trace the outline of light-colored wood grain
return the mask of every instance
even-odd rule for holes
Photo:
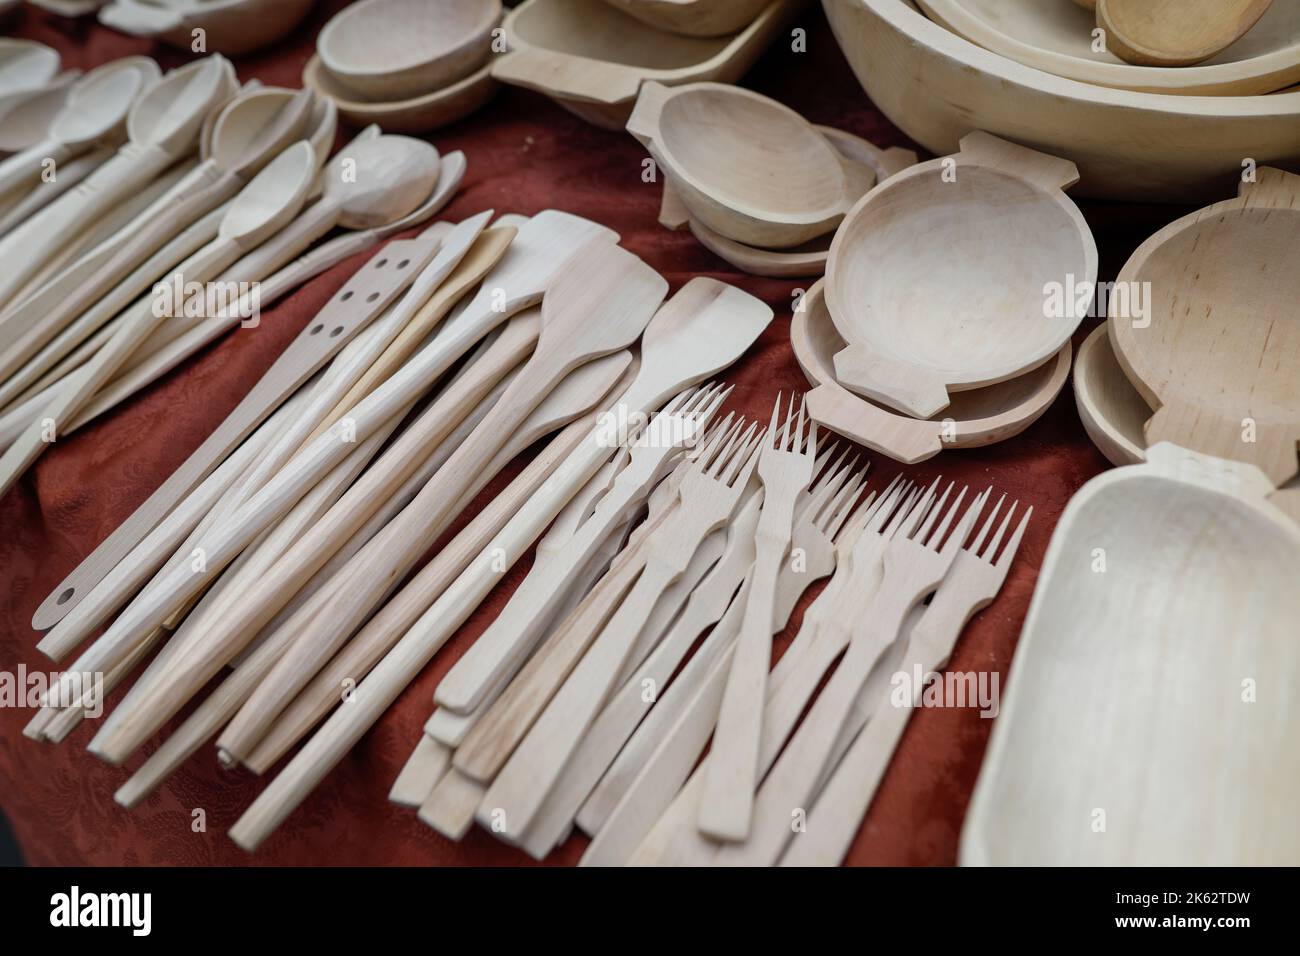
[[[1300,147],[1292,133],[1300,113],[1300,95],[1181,97],[1109,89],[1046,74],[975,46],[922,16],[908,0],[822,0],[837,40],[869,98],[906,134],[937,156],[956,151],[960,138],[976,128],[1076,162],[1080,172],[1079,195],[1139,201],[1214,201],[1240,177],[1242,157],[1252,157],[1259,163],[1293,164],[1300,160]]]
[[[494,96],[500,84],[491,76],[491,63],[486,63],[467,76],[447,86],[407,98],[378,101],[361,100],[338,86],[323,68],[318,57],[312,57],[304,67],[302,80],[305,86],[330,99],[344,118],[354,125],[376,124],[390,133],[424,133],[458,121],[478,110]]]
[[[762,248],[784,248],[802,244],[833,229],[874,182],[875,173],[842,154],[801,115],[780,103],[743,88],[719,83],[693,83],[670,87],[656,82],[643,83],[626,128],[641,142],[672,181],[691,217],[711,230],[736,241]]]
[[[1024,65],[1081,82],[1135,91],[1181,95],[1255,95],[1275,91],[1300,79],[1300,9],[1293,4],[1274,4],[1250,33],[1201,65],[1190,67],[1163,67],[1130,65],[1108,49],[1096,50],[1092,34],[1097,22],[1092,3],[1079,3],[1088,13],[1063,3],[1042,3],[1037,0],[918,0],[918,5],[932,19],[973,43]]]
[[[792,318],[791,340],[795,357],[813,389],[805,396],[811,415],[820,425],[897,460],[910,464],[933,457],[946,447],[978,447],[1002,441],[1023,431],[1047,410],[1068,379],[1071,362],[1071,344],[1065,343],[1054,359],[1019,377],[999,384],[955,393],[949,406],[932,420],[914,419],[868,401],[842,387],[835,377],[833,359],[845,346],[829,316],[822,293],[822,282],[818,282],[804,295]]]
[[[962,138],[960,153],[915,166],[892,177],[857,203],[837,232],[827,260],[824,296],[830,315],[849,348],[835,356],[836,377],[845,387],[918,418],[930,418],[950,403],[950,392],[1003,382],[1041,365],[1061,349],[1088,311],[1097,272],[1098,252],[1086,220],[1061,189],[1079,178],[1074,164],[980,133]],[[1053,284],[1061,291],[1055,299],[1048,293]]]
[[[450,767],[450,749],[422,734],[401,772],[394,782],[389,794],[389,800],[403,806],[419,808],[425,801],[438,782]]]
[[[1106,31],[1107,46],[1125,61],[1142,66],[1182,67],[1198,63],[1219,53],[1252,29],[1272,4],[1271,0],[1096,0],[1097,25]]]
[[[501,16],[501,0],[449,0],[432,6],[422,0],[364,0],[341,9],[324,25],[317,38],[317,55],[330,77],[359,100],[387,101],[405,99],[448,87],[479,69],[489,57],[493,30]]]
[[[623,130],[642,82],[648,80],[670,85],[699,81],[737,82],[796,12],[802,0],[773,0],[740,33],[712,39],[678,36],[651,28],[601,0],[529,0],[512,10],[502,22],[509,53],[493,58],[492,73],[499,81],[541,92],[586,121],[609,130]]]
[[[420,807],[418,816],[421,821],[450,839],[460,841],[474,821],[474,810],[482,799],[483,789],[482,785],[461,773],[453,767],[439,780]]]
[[[1297,716],[1294,695],[1264,693],[1265,686],[1287,686],[1300,670],[1300,649],[1294,639],[1300,601],[1294,583],[1300,573],[1300,529],[1263,500],[1272,486],[1256,468],[1161,443],[1149,449],[1147,464],[1112,470],[1090,481],[1071,500],[1056,527],[1042,567],[962,833],[960,859],[963,864],[1128,865],[1284,865],[1300,857],[1292,813],[1300,783],[1290,743]]]
[[[1148,445],[1164,440],[1204,453],[1255,464],[1278,486],[1298,474],[1297,445],[1300,441],[1300,326],[1294,306],[1300,295],[1300,176],[1261,166],[1255,182],[1241,184],[1239,195],[1181,218],[1153,235],[1128,260],[1116,281],[1121,288],[1145,290],[1149,299],[1144,310],[1121,315],[1125,303],[1119,295],[1111,296],[1109,332],[1115,355],[1128,378],[1156,411],[1144,428]]]
[[[1146,440],[1142,429],[1152,414],[1151,407],[1128,379],[1115,357],[1104,322],[1088,336],[1080,347],[1074,365],[1073,387],[1079,416],[1089,436],[1098,449],[1112,464],[1120,466],[1139,463],[1145,459]]]
[[[766,0],[606,0],[614,6],[640,21],[666,33],[697,37],[718,37],[736,33],[752,23],[767,5]]]

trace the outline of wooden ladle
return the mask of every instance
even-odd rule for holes
[[[127,123],[129,142],[82,183],[0,241],[0,253],[7,265],[0,277],[0,306],[9,300],[42,265],[46,257],[61,247],[68,237],[195,147],[203,120],[215,104],[226,98],[233,83],[233,69],[223,57],[212,56],[175,70],[155,85],[131,108]]]
[[[1271,6],[1272,0],[1097,0],[1095,7],[1098,26],[1105,30],[1107,49],[1129,63],[1165,67],[1187,66],[1210,58],[1235,42],[1251,29]]]
[[[1062,348],[1089,310],[1099,262],[1095,242],[1082,214],[1061,189],[1078,179],[1075,164],[976,131],[962,138],[960,152],[906,169],[871,191],[845,219],[834,240],[827,263],[825,294],[831,317],[848,347],[835,358],[836,377],[846,388],[917,418],[930,418],[949,404],[949,393],[1004,382],[1044,363]]]
[[[217,238],[195,253],[176,271],[183,283],[204,283],[245,253],[294,219],[316,175],[315,154],[305,141],[285,152],[256,176],[234,201],[221,222]],[[79,369],[65,387],[25,433],[0,457],[0,493],[8,489],[49,444],[51,440],[143,341],[168,315],[169,310],[157,308],[151,300],[117,331],[84,367]],[[180,304],[174,304],[170,312],[177,312]]]
[[[1108,327],[1115,354],[1130,381],[1157,412],[1144,427],[1147,446],[1165,440],[1195,451],[1257,465],[1278,486],[1298,474],[1297,445],[1300,440],[1300,211],[1300,176],[1269,167],[1258,167],[1255,182],[1241,184],[1238,197],[1208,206],[1165,227],[1142,244],[1119,272],[1117,289],[1145,290],[1146,308],[1123,315],[1125,296],[1111,295]]]
[[[875,180],[874,171],[840,154],[809,122],[786,106],[748,90],[726,84],[700,83],[671,87],[649,81],[643,85],[626,128],[644,144],[660,167],[670,175],[692,217],[721,235],[752,246],[777,249],[797,245],[832,230]]]

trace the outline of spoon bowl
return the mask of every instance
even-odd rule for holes
[[[59,76],[43,87],[18,90],[0,94],[0,152],[20,152],[44,141],[49,137],[53,120],[61,113],[78,78],[74,71]]]
[[[147,82],[144,72],[131,69],[115,69],[102,73],[95,71],[88,75],[69,92],[67,101],[50,126],[51,137],[72,148],[81,148],[110,137],[115,131],[123,127],[131,106]]]
[[[1107,47],[1123,59],[1136,65],[1174,67],[1191,65],[1208,59],[1232,44],[1251,29],[1270,7],[1272,0],[1096,0],[1096,22],[1106,33]]]
[[[316,175],[315,152],[307,141],[300,141],[282,152],[254,177],[235,199],[222,219],[218,232],[220,240],[237,241],[246,246],[257,245],[282,228],[296,215]]]
[[[60,57],[56,51],[45,45],[34,41],[8,38],[0,38],[0,93],[40,87],[52,80],[59,71]]]
[[[179,149],[197,136],[211,106],[227,97],[234,90],[234,72],[229,62],[222,57],[214,55],[172,70],[151,87],[132,107],[127,118],[128,135],[133,142],[156,144],[166,150]]]
[[[1078,178],[1073,164],[976,132],[963,137],[960,154],[923,163],[899,173],[861,199],[835,235],[827,262],[826,301],[836,326],[848,347],[834,359],[837,377],[847,388],[917,418],[929,418],[949,404],[951,392],[996,384],[1043,364],[1061,349],[1088,310],[1097,269],[1097,249],[1085,219],[1061,189]],[[1059,310],[1045,290],[1054,282],[1061,290]],[[1081,303],[1072,290],[1087,290]]]
[[[403,217],[419,208],[429,196],[438,178],[440,166],[439,152],[428,143],[402,136],[385,135],[376,139],[354,145],[339,153],[327,168],[324,202],[337,202],[340,209],[339,223],[349,228],[363,229],[381,225]],[[355,167],[355,176],[345,180],[344,172]]]
[[[443,0],[433,5],[424,0],[363,0],[343,8],[322,29],[317,40],[317,53],[326,72],[355,97],[380,101],[401,100],[442,89],[475,72],[490,56],[491,34],[501,17],[501,0]]]

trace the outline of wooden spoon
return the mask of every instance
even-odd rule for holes
[[[51,160],[59,164],[123,129],[128,111],[150,77],[145,69],[122,68],[115,62],[87,74],[69,90],[66,101],[50,123],[45,136],[40,141],[0,163],[0,194],[39,178],[43,162]],[[153,61],[140,57],[134,58],[152,65]]]
[[[54,49],[34,41],[0,37],[0,93],[23,89],[32,89],[43,85],[55,77],[60,65],[60,56]]]
[[[1212,57],[1235,42],[1251,29],[1271,6],[1272,0],[1095,0],[1097,24],[1106,31],[1107,49],[1128,62],[1140,65],[1171,67],[1191,65]]]
[[[308,145],[304,143],[287,151],[246,186],[223,219],[216,239],[188,259],[177,272],[184,282],[203,282],[287,223],[298,211],[315,174],[314,155]],[[135,314],[76,375],[28,431],[0,459],[0,492],[7,490],[48,445],[57,429],[67,422],[166,316],[152,306]]]
[[[51,123],[63,107],[79,76],[74,70],[58,75],[46,85],[35,89],[20,90],[0,95],[0,152],[21,152],[42,141],[48,133]]]
[[[724,84],[702,83],[673,87],[647,81],[643,86],[626,128],[645,145],[655,160],[673,179],[683,201],[695,219],[720,234],[752,246],[780,248],[801,244],[833,229],[874,181],[874,173],[840,154],[803,117],[779,103],[745,89]]]
[[[1099,261],[1089,225],[1061,188],[1077,180],[1075,164],[976,131],[962,138],[960,153],[912,167],[896,175],[862,199],[837,232],[827,263],[825,296],[832,319],[849,347],[835,357],[836,378],[847,388],[917,418],[930,418],[950,403],[950,393],[1005,381],[1043,364],[1062,348],[1089,309]],[[1046,291],[1053,286],[1061,290],[1055,304]]]
[[[956,394],[942,415],[930,420],[914,419],[877,405],[843,388],[834,377],[833,358],[845,347],[825,306],[822,282],[818,282],[804,295],[792,318],[791,339],[795,357],[814,389],[805,396],[811,416],[816,422],[858,443],[908,464],[933,457],[945,448],[980,447],[1010,438],[1024,430],[1044,413],[1066,383],[1071,363],[1071,345],[1067,342],[1052,360],[1016,379]]]
[[[0,240],[0,253],[5,257],[7,266],[0,278],[0,304],[10,299],[40,267],[45,257],[56,251],[75,232],[126,195],[142,186],[180,157],[195,147],[202,122],[214,104],[224,98],[232,80],[233,70],[225,59],[214,55],[171,72],[132,106],[127,122],[129,141],[113,158],[70,193],[59,198],[37,216]]]
[[[12,315],[6,322],[25,323],[26,329],[0,356],[0,377],[16,370],[62,328],[176,234],[235,193],[286,146],[299,139],[311,108],[311,94],[302,90],[264,123],[240,123],[241,109],[249,100],[238,97],[225,109],[214,130],[214,156],[202,162],[165,195],[129,224],[108,255],[104,255],[91,270],[81,262],[73,265],[82,276],[74,287],[61,289],[58,307],[30,321],[27,316]],[[253,116],[261,121],[260,111]]]
[[[1256,182],[1240,184],[1238,197],[1208,206],[1161,229],[1136,250],[1117,277],[1117,290],[1140,290],[1149,299],[1138,315],[1123,315],[1126,300],[1134,313],[1133,296],[1111,295],[1108,329],[1115,354],[1130,381],[1156,411],[1144,430],[1148,446],[1164,440],[1204,453],[1257,465],[1278,486],[1300,471],[1297,454],[1300,431],[1300,299],[1300,176],[1269,167],[1258,167]]]

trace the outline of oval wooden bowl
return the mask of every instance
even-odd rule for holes
[[[491,75],[490,64],[485,64],[472,74],[449,87],[409,99],[391,102],[363,102],[348,98],[347,90],[341,90],[321,65],[318,57],[313,56],[304,68],[303,84],[333,101],[342,117],[354,126],[364,126],[374,123],[391,133],[423,133],[455,122],[475,112],[495,94],[499,86]]]
[[[840,386],[833,375],[833,355],[844,346],[825,307],[820,280],[807,292],[792,319],[791,340],[795,357],[813,389],[806,396],[810,415],[817,423],[854,441],[904,463],[912,463],[933,457],[946,447],[965,448],[986,446],[1017,435],[1039,418],[1057,396],[1068,378],[1071,361],[1070,343],[1062,347],[1056,359],[1015,380],[958,394],[939,420],[917,420],[872,403]]]
[[[1083,216],[1061,189],[1076,178],[1073,164],[977,132],[963,138],[960,153],[917,165],[890,178],[858,202],[836,234],[827,263],[826,301],[839,333],[850,346],[834,360],[838,381],[861,394],[917,418],[929,418],[950,402],[950,393],[1009,380],[1047,361],[1067,343],[1085,312],[1071,294],[1064,314],[1047,317],[1046,284],[1092,287],[1097,273],[1097,248]]]
[[[1116,279],[1117,288],[1140,289],[1148,299],[1145,309],[1123,316],[1120,297],[1112,294],[1108,327],[1115,354],[1127,377],[1156,412],[1144,428],[1148,445],[1164,440],[1205,453],[1255,464],[1279,486],[1297,474],[1300,427],[1300,219],[1300,176],[1261,166],[1253,183],[1242,183],[1239,197],[1214,204],[1178,220],[1153,235],[1134,252]]]
[[[1295,623],[1300,617],[1300,530],[1265,498],[1272,489],[1257,469],[1162,444],[1149,449],[1149,463],[1110,471],[1088,482],[1070,501],[1054,531],[1011,665],[1010,676],[962,831],[960,861],[963,865],[1190,866],[1290,865],[1300,858],[1300,833],[1293,811],[1300,798],[1300,762],[1294,756],[1294,730],[1300,722],[1300,695],[1264,692],[1265,686],[1290,689],[1300,683],[1300,650]]]
[[[772,0],[752,22],[735,34],[714,38],[680,36],[659,31],[600,0],[529,0],[510,11],[503,22],[509,53],[493,57],[493,75],[502,82],[543,93],[583,120],[605,129],[623,131],[642,82],[649,80],[671,85],[700,81],[734,82],[742,76],[799,9],[804,0]]]
[[[1094,329],[1080,346],[1074,362],[1073,385],[1077,409],[1086,432],[1102,454],[1114,465],[1135,464],[1145,460],[1146,443],[1142,428],[1153,412],[1151,408],[1127,378],[1115,357],[1105,323]]]
[[[1255,27],[1239,41],[1204,63],[1193,67],[1144,67],[1127,63],[1109,51],[1093,51],[1091,33],[1096,24],[1093,12],[1070,4],[1037,0],[916,0],[929,18],[981,47],[1026,66],[1085,83],[1130,90],[1179,95],[1251,95],[1272,92],[1300,80],[1300,3],[1275,3]]]
[[[977,128],[1075,162],[1080,171],[1079,195],[1138,201],[1188,202],[1222,197],[1236,186],[1244,156],[1262,163],[1300,168],[1300,94],[1245,97],[1185,97],[1109,89],[1058,77],[983,49],[928,20],[906,0],[822,0],[835,35],[867,95],[904,133],[937,155],[952,153],[963,135]]]
[[[317,37],[317,51],[322,67],[353,100],[387,102],[407,100],[443,89],[478,71],[491,54],[491,34],[501,18],[500,0],[367,0],[346,6],[330,19]]]

